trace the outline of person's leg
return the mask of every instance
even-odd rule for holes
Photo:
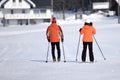
[[[52,57],[54,63],[56,61],[55,52],[55,43],[51,43],[52,53]]]
[[[57,58],[59,62],[60,61],[61,55],[60,46],[60,42],[57,42],[56,44],[58,56]]]
[[[88,43],[89,47],[89,58],[92,63],[94,61],[93,48],[93,43],[91,42]]]
[[[82,57],[82,61],[85,62],[86,60],[86,54],[87,46],[87,42],[83,42],[83,46]]]

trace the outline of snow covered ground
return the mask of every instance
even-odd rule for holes
[[[67,62],[65,64],[63,61],[62,43],[61,46],[61,52],[62,61],[60,62],[52,63],[51,54],[51,48],[50,46],[49,58],[49,62],[45,63],[48,45],[48,43],[46,39],[45,30],[46,32],[47,26],[51,23],[43,23],[36,25],[22,26],[18,26],[0,27],[0,80],[120,80],[120,35],[119,37],[120,31],[120,24],[117,24],[117,18],[115,17],[104,17],[103,15],[96,13],[98,14],[92,14],[88,16],[83,15],[83,20],[74,20],[72,16],[65,21],[61,20],[58,20],[58,24],[62,27],[64,34],[65,37],[64,42],[65,54]],[[89,19],[92,20],[95,27],[97,31],[97,33],[95,36],[104,54],[107,59],[105,61],[103,58],[95,42],[94,43],[94,49],[95,63],[81,63],[75,62],[78,43],[79,35],[79,29],[83,26],[85,19]],[[80,46],[79,51],[78,60],[81,61],[82,43],[82,40],[80,40]],[[87,61],[89,61],[89,57],[87,57]]]

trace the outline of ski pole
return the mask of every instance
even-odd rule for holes
[[[48,60],[49,50],[49,41],[48,43],[48,47],[47,51],[46,62],[47,64]]]
[[[63,52],[64,62],[66,62],[65,55],[64,45],[62,41],[62,44]]]
[[[106,59],[98,43],[94,35],[93,36],[95,41],[102,55],[104,59],[105,61]]]
[[[76,56],[76,61],[78,61],[77,57],[78,57],[79,48],[81,36],[80,34],[79,37],[78,44]]]

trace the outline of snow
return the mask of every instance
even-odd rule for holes
[[[53,63],[51,57],[51,45],[49,44],[50,48],[49,49],[49,58],[48,56],[49,62],[45,63],[48,45],[48,43],[46,39],[46,35],[45,30],[46,32],[47,26],[51,23],[41,23],[41,24],[25,26],[26,25],[20,26],[15,26],[17,25],[5,27],[0,27],[0,80],[119,80],[120,78],[120,57],[119,59],[120,53],[120,35],[119,37],[120,31],[120,24],[117,23],[117,18],[113,16],[114,17],[106,17],[102,14],[96,13],[95,14],[87,15],[83,15],[83,19],[81,20],[75,20],[71,18],[74,18],[70,16],[69,18],[64,21],[62,20],[58,20],[57,22],[62,28],[64,33],[65,39],[64,38],[65,57],[67,61],[68,62],[64,63],[62,44],[61,45],[61,53],[62,61]],[[94,49],[95,63],[82,63],[75,62],[78,43],[79,35],[79,29],[83,26],[84,22],[87,18],[88,19],[92,21],[97,31],[97,33],[95,37],[102,50],[104,54],[107,59],[105,61],[103,58],[94,40]],[[80,45],[79,50],[78,61],[82,62],[81,61],[82,44],[82,40],[80,40]],[[87,54],[87,62],[89,61],[89,58]]]

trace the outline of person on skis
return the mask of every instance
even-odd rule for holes
[[[54,63],[56,61],[55,52],[55,46],[57,50],[57,61],[59,62],[61,58],[60,44],[60,39],[62,43],[64,40],[63,32],[60,26],[58,24],[57,26],[56,17],[54,17],[52,18],[52,22],[48,27],[46,33],[47,38],[48,42],[52,43],[51,44],[51,48],[52,52],[51,50],[52,54],[52,58]]]
[[[92,26],[92,22],[86,21],[83,27],[79,29],[81,30],[79,30],[80,34],[84,35],[83,36],[83,47],[82,54],[81,58],[84,63],[86,60],[86,53],[87,47],[88,45],[89,53],[89,58],[90,62],[94,62],[93,48],[93,38],[92,38],[95,33],[96,35],[96,29]]]

